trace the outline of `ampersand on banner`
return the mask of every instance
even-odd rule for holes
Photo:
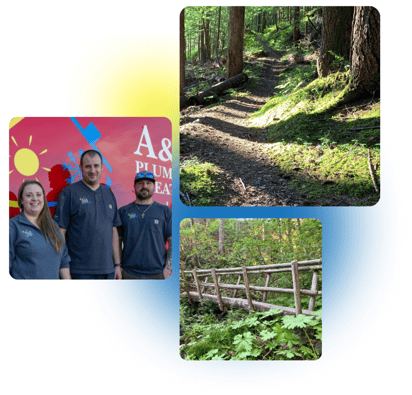
[[[172,155],[170,151],[169,150],[171,147],[171,142],[169,139],[165,138],[163,138],[161,143],[163,148],[159,153],[159,158],[163,161],[171,161],[172,159]],[[165,156],[163,153],[167,154],[166,155],[166,158]]]

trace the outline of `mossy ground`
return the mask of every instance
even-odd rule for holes
[[[282,177],[287,185],[303,193],[304,205],[348,205],[371,206],[379,201],[380,165],[380,100],[372,98],[343,106],[338,106],[347,89],[350,76],[348,71],[338,71],[325,78],[317,78],[316,65],[314,60],[309,64],[291,64],[279,76],[276,88],[268,102],[250,117],[250,127],[255,135],[261,133],[266,136],[265,154],[273,160],[273,164],[281,170]],[[314,50],[302,44],[299,48],[291,43],[292,27],[284,25],[282,29],[277,31],[272,27],[266,29],[263,38],[270,47],[282,54],[285,61],[291,54],[304,55],[305,59],[316,59]],[[254,33],[245,36],[245,54],[254,61],[245,61],[246,66],[255,68],[246,71],[253,86],[245,88],[250,92],[259,79],[264,65],[254,58],[255,54],[264,49],[254,37]],[[219,191],[212,172],[208,179],[201,177],[202,185],[196,182],[191,184],[191,188],[201,187],[197,195],[203,197],[202,204],[198,201],[196,205],[213,205],[212,197]],[[201,174],[212,171],[211,164],[197,163],[191,171]],[[347,70],[349,65],[339,59],[334,59],[335,70]],[[184,189],[187,176],[180,177]],[[232,91],[231,96],[246,94]],[[207,190],[207,181],[212,189]],[[372,178],[377,184],[377,192]]]
[[[380,103],[376,100],[369,100],[342,107],[336,107],[337,100],[346,86],[349,76],[348,72],[338,72],[325,78],[318,78],[308,83],[314,73],[314,64],[298,68],[289,66],[280,76],[278,86],[273,98],[257,112],[251,116],[251,125],[259,129],[268,129],[267,140],[272,143],[268,145],[266,152],[290,179],[289,185],[304,191],[308,200],[321,198],[328,195],[350,195],[357,199],[357,205],[374,205],[379,199],[379,195],[375,190],[369,168],[369,155],[376,182],[380,180]]]
[[[197,206],[211,206],[215,205],[215,199],[220,196],[220,189],[217,185],[218,176],[218,168],[213,164],[206,162],[200,163],[195,156],[192,160],[188,160],[182,163],[180,169],[180,191],[185,194],[185,193],[190,192],[193,196],[194,190],[196,195],[192,202]],[[186,200],[185,205],[189,204]]]

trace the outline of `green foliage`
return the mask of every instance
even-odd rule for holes
[[[194,315],[198,323],[187,324],[181,350],[182,357],[188,360],[259,360],[318,359],[320,355],[315,349],[314,344],[320,344],[321,338],[321,317],[308,317],[307,323],[314,325],[310,332],[306,324],[307,331],[298,334],[292,328],[289,320],[287,325],[282,324],[286,317],[281,317],[279,308],[263,312],[256,312],[249,315],[244,312],[229,312],[224,322],[219,322],[217,316],[215,323],[204,324],[202,316]],[[189,314],[189,310],[181,307],[181,314]],[[303,320],[299,318],[299,326],[302,327]],[[187,302],[183,300],[180,305],[184,306]],[[190,322],[185,319],[181,318],[181,322]]]
[[[180,188],[183,193],[196,191],[197,195],[196,200],[196,205],[203,206],[209,206],[214,204],[214,198],[220,195],[220,191],[217,187],[216,182],[218,175],[218,168],[213,164],[205,162],[200,163],[195,156],[194,158],[184,161],[180,166]]]
[[[300,328],[304,328],[308,326],[309,324],[313,322],[313,318],[311,316],[307,316],[302,314],[297,315],[299,316],[287,316],[283,317],[283,323],[284,327],[289,329]]]
[[[244,220],[223,219],[224,245],[224,254],[218,254],[219,228],[219,219],[193,219],[193,226],[190,220],[182,220],[180,234],[180,259],[184,262],[190,262],[191,266],[205,269],[209,268],[249,266],[287,262],[294,260],[306,260],[320,258],[322,251],[322,226],[320,222],[314,219],[269,219]],[[287,273],[279,273],[279,276],[272,276],[271,284],[281,288],[291,288],[291,276]],[[308,272],[301,273],[301,284],[310,286],[312,273]],[[264,277],[256,280],[264,285]],[[288,294],[280,297],[291,298]]]
[[[360,102],[350,109],[333,107],[347,84],[349,73],[336,73],[325,78],[317,79],[305,86],[303,78],[299,83],[299,75],[305,72],[290,71],[281,75],[279,82],[279,92],[259,111],[252,115],[252,125],[269,128],[268,139],[272,142],[267,149],[267,153],[285,173],[293,174],[293,179],[289,182],[291,186],[304,191],[307,200],[325,198],[331,195],[348,195],[356,199],[359,205],[374,205],[380,197],[376,192],[370,175],[368,159],[368,149],[370,149],[372,164],[375,169],[375,176],[378,182],[380,178],[380,145],[379,141],[380,107],[379,102]],[[312,66],[306,66],[309,75]]]

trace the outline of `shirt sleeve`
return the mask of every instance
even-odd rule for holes
[[[63,244],[63,245],[61,261],[60,269],[69,268],[70,268],[70,261],[71,261],[70,257],[68,253],[68,249],[66,243]]]
[[[64,241],[63,235],[62,234],[57,223],[58,222],[54,220],[56,227],[57,225],[57,230],[60,238],[62,239],[63,243],[62,252],[61,256],[60,269],[67,268],[71,267],[70,266],[69,264],[71,260],[71,259],[68,253],[68,249],[66,244]]]
[[[57,204],[54,219],[60,227],[67,230],[69,226],[70,222],[70,195],[67,190],[67,188],[65,188],[60,194]]]
[[[12,265],[14,261],[15,257],[15,247],[16,231],[15,227],[10,220],[9,227],[9,269],[11,272]]]
[[[170,238],[172,235],[172,211],[167,205],[166,207],[166,230],[165,235],[166,239]]]
[[[118,213],[119,217],[121,221],[121,225],[117,227],[118,229],[119,237],[124,237],[124,230],[122,218],[120,209],[119,208]]]
[[[113,226],[114,226],[118,227],[122,225],[122,223],[120,217],[119,212],[117,208],[117,204],[115,196],[113,192],[111,190],[113,201],[116,214],[114,219],[113,222]]]

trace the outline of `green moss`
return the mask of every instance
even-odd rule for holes
[[[183,193],[187,193],[193,197],[193,205],[198,206],[208,206],[215,205],[215,199],[220,196],[220,188],[217,186],[218,170],[217,166],[207,162],[201,163],[197,161],[197,157],[192,160],[183,162],[180,167],[180,189]]]

